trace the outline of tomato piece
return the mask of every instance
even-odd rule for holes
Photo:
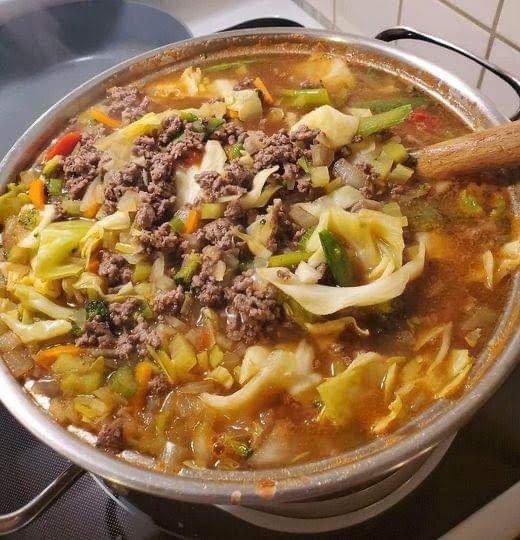
[[[80,140],[82,135],[80,131],[73,131],[65,134],[56,141],[48,150],[45,156],[45,159],[48,160],[52,159],[55,155],[68,156],[72,152],[77,144]]]
[[[199,151],[193,151],[184,159],[183,164],[184,167],[188,167],[196,164],[200,162],[202,157],[202,153]]]
[[[439,118],[423,108],[417,108],[411,112],[408,118],[411,123],[415,124],[419,128],[427,130],[432,130],[434,131],[438,129],[440,125],[440,120]]]

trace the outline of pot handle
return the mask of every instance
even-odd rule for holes
[[[520,100],[520,80],[501,68],[467,50],[435,36],[417,31],[409,27],[402,26],[388,29],[381,32],[375,38],[387,42],[404,39],[420,40],[434,44],[458,53],[486,68],[504,81],[513,88]],[[513,121],[520,119],[520,106],[510,118]]]
[[[0,515],[0,536],[11,534],[29,524],[57,498],[73,484],[85,471],[72,463],[54,480],[35,497],[25,505],[17,510],[7,514]]]

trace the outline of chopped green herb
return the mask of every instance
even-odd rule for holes
[[[108,307],[108,303],[103,300],[91,300],[86,303],[86,316],[88,321],[92,321],[96,316],[100,317],[102,320],[106,320],[108,317],[109,311]]]
[[[231,446],[236,455],[244,459],[248,458],[252,455],[254,451],[248,443],[239,441],[232,441]]]

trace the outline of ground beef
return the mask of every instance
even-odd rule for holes
[[[262,338],[266,338],[276,332],[283,319],[283,312],[276,298],[276,290],[270,285],[262,286],[253,279],[254,272],[250,270],[236,277],[231,287],[225,290],[225,297],[230,302],[226,310],[226,333],[231,339],[249,344],[253,343]]]
[[[156,250],[164,250],[173,251],[180,245],[181,239],[176,232],[172,230],[169,223],[164,223],[156,229],[151,231],[145,230],[142,231],[139,238],[141,244],[147,254],[151,254]]]
[[[122,256],[116,253],[105,250],[101,250],[101,259],[98,272],[99,275],[104,278],[109,290],[116,288],[130,281],[132,277],[132,268]]]
[[[106,210],[111,213],[115,211],[118,202],[125,192],[131,190],[138,191],[144,187],[142,172],[142,169],[135,163],[129,163],[122,169],[112,174],[109,178],[105,177],[104,189],[105,203]]]
[[[225,166],[225,175],[229,182],[235,185],[244,187],[248,187],[254,175],[252,171],[240,163],[238,159],[233,159],[229,164]]]
[[[250,78],[244,78],[236,84],[233,88],[233,90],[237,91],[254,88],[254,79]]]
[[[229,219],[232,223],[238,223],[244,220],[247,216],[247,210],[244,210],[239,201],[240,200],[231,200],[227,205],[224,212],[224,217]]]
[[[159,146],[158,148],[157,142],[154,136],[150,135],[144,135],[137,138],[134,143],[132,149],[132,153],[137,156],[142,156],[147,159],[151,159],[154,154],[159,151]]]
[[[158,314],[165,314],[178,315],[185,300],[185,292],[180,284],[176,289],[165,291],[158,291],[155,296],[153,302],[153,309]]]
[[[140,301],[135,298],[127,298],[122,302],[118,302],[109,304],[109,316],[112,324],[116,329],[131,328],[135,325],[135,314],[140,310]]]
[[[118,336],[115,349],[115,353],[119,358],[126,359],[136,354],[139,356],[144,356],[148,354],[146,346],[148,345],[154,349],[160,348],[162,344],[160,337],[157,333],[143,317],[138,317],[134,328],[129,332],[125,332]]]
[[[242,179],[242,175],[237,177],[226,174],[222,175],[215,171],[205,171],[194,176],[196,180],[203,190],[203,196],[204,200],[212,202],[216,200],[220,197],[232,195],[243,195],[247,190],[234,183],[234,181]]]
[[[281,248],[289,247],[296,250],[296,245],[306,231],[291,219],[287,207],[283,204],[281,199],[275,199],[273,202],[273,208],[272,208],[274,224],[274,233],[269,247],[272,251],[276,251]]]
[[[123,422],[121,418],[117,418],[103,425],[99,433],[96,445],[109,451],[117,453],[121,452],[124,448],[123,431]]]
[[[150,381],[148,385],[148,394],[154,396],[163,396],[171,390],[172,386],[164,374],[160,374],[153,377]]]
[[[195,151],[200,151],[204,146],[204,142],[205,134],[191,130],[191,124],[187,124],[184,132],[184,136],[180,137],[169,144],[167,148],[168,153],[172,156],[174,160],[182,160],[189,156],[189,154]]]
[[[239,125],[233,121],[229,121],[222,125],[216,130],[212,134],[210,138],[218,141],[224,145],[233,145],[239,142],[242,143],[245,139],[247,135],[243,128]]]
[[[303,146],[292,140],[284,128],[278,132],[270,136],[266,137],[262,140],[264,147],[254,154],[254,168],[256,172],[276,165],[280,166],[279,174],[283,175],[284,170],[284,166],[288,163],[294,164],[302,157],[308,156],[309,151],[305,152]]]
[[[113,348],[115,340],[110,328],[109,323],[103,320],[98,315],[91,321],[87,321],[83,327],[83,334],[77,338],[75,343],[77,347],[98,348],[104,349],[107,348]]]
[[[213,245],[224,250],[228,250],[236,248],[241,248],[245,245],[244,241],[239,238],[231,231],[233,224],[228,218],[219,218],[209,223],[197,231],[194,235],[198,248],[201,249],[207,245]],[[239,230],[244,230],[239,226],[238,226]]]
[[[318,129],[311,129],[304,125],[301,125],[294,131],[290,133],[290,139],[293,141],[299,141],[304,143],[308,145],[314,144],[316,137],[322,132]]]
[[[176,138],[183,132],[184,128],[184,123],[179,116],[174,115],[166,118],[162,122],[162,126],[163,130],[159,136],[159,143],[164,146],[166,146]]]
[[[142,93],[136,87],[130,86],[123,87],[113,87],[107,90],[107,94],[109,99],[108,114],[121,119],[124,125],[130,123],[141,117],[149,111],[151,103],[150,99]]]
[[[101,154],[94,147],[89,144],[85,144],[80,146],[79,150],[75,153],[66,157],[63,166],[63,171],[65,182],[65,187],[71,199],[81,199],[90,183],[100,174],[100,168]]]
[[[141,203],[136,214],[134,221],[142,230],[150,230],[154,227],[164,223],[172,217],[175,199],[174,197],[163,199],[159,197],[151,195],[145,192],[140,192]]]
[[[193,277],[191,284],[191,289],[196,299],[203,305],[211,307],[217,307],[221,305],[224,299],[224,290],[222,281],[217,281],[214,276],[215,267],[218,262],[222,260],[224,255],[223,250],[215,246],[209,245],[202,250],[201,264],[201,268],[199,273]]]
[[[157,153],[152,156],[149,170],[150,180],[154,187],[148,186],[148,191],[160,189],[162,191],[170,192],[169,195],[174,194],[174,182],[172,181],[173,165],[174,160],[171,155],[164,153]]]
[[[63,210],[62,201],[59,199],[55,199],[52,203],[54,207],[55,213],[55,219],[58,220],[62,220],[68,217],[66,212]]]

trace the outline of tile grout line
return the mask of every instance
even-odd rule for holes
[[[499,0],[493,21],[487,46],[485,56],[485,60],[489,59],[491,54],[493,45],[495,40],[497,36],[497,29],[503,7],[504,3],[504,0]],[[480,89],[482,85],[486,69],[482,68],[477,84],[477,88]]]
[[[402,18],[403,6],[404,0],[399,0],[397,16],[397,25],[401,25]]]
[[[441,3],[448,7],[474,24],[480,28],[488,32],[492,32],[493,28],[480,21],[479,20],[452,3],[448,0],[437,0]],[[520,46],[499,32],[497,30],[495,26],[495,37],[499,39],[520,53]],[[500,11],[505,0],[499,0],[499,3],[497,7],[497,13],[500,6]],[[495,15],[496,18],[496,12]]]

